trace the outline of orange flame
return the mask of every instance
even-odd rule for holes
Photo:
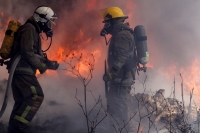
[[[3,11],[2,13],[1,11],[0,14],[3,18],[4,14]]]
[[[200,62],[196,59],[195,58],[191,65],[183,68],[183,67],[180,69],[178,69],[177,65],[173,64],[167,68],[164,69],[164,71],[166,78],[171,79],[169,80],[173,80],[173,76],[177,74],[179,71],[182,76],[183,80],[184,93],[185,92],[188,96],[193,88],[194,88],[193,95],[194,93],[194,99],[199,105],[198,101],[200,100],[199,94],[200,96],[200,90],[199,92],[200,86]],[[182,83],[177,83],[180,84]]]
[[[8,25],[11,20],[11,17],[9,17],[6,23]]]
[[[78,35],[74,37],[72,44],[73,42],[73,45],[76,44],[76,49],[70,50],[70,48],[62,46],[57,44],[59,47],[54,48],[54,50],[49,52],[48,55],[48,59],[53,60],[54,60],[60,63],[66,61],[66,62],[73,57],[73,56],[78,58],[78,55],[79,57],[82,53],[84,59],[77,61],[76,58],[73,59],[73,64],[72,64],[80,73],[83,77],[88,75],[89,68],[87,63],[90,62],[91,62],[91,53],[95,58],[95,59],[99,58],[101,53],[100,54],[100,50],[97,48],[91,51],[88,48],[87,50],[87,45],[89,45],[91,41],[92,38],[85,38],[84,33],[80,28]],[[51,74],[55,72],[56,71],[48,71],[46,72],[50,75],[54,75],[55,74]],[[70,72],[66,72],[66,74],[72,76],[76,76],[70,73]],[[66,69],[67,68],[69,68],[68,64],[66,63]],[[39,72],[37,72],[37,77],[39,74]],[[61,68],[61,69],[65,69],[65,68]],[[67,59],[66,57],[67,55]]]
[[[146,66],[148,67],[146,68],[152,68],[153,69],[154,68],[153,64],[149,63],[148,62]]]
[[[88,38],[89,37],[86,38],[82,29],[80,29],[76,36],[72,37],[73,42],[66,42],[69,46],[74,45],[78,47],[74,48],[71,48],[64,46],[58,42],[54,42],[57,44],[57,48],[56,46],[52,52],[51,49],[48,53],[49,59],[58,61],[60,64],[65,59],[66,55],[66,54],[70,55],[74,54],[79,56],[81,52],[83,55],[87,55],[85,60],[90,60],[86,58],[92,53],[94,56],[96,61],[98,61],[98,59],[101,55],[101,51],[97,48],[92,50],[87,47],[91,43],[92,39],[92,36]],[[185,91],[188,93],[194,86],[194,94],[197,98],[200,94],[199,90],[200,86],[200,67],[199,69],[200,64],[198,60],[196,58],[191,65],[190,67],[185,67],[180,70],[176,70],[178,69],[177,65],[174,65],[174,64],[167,68],[164,68],[166,73],[166,77],[172,79],[172,77],[171,72],[173,74],[177,72],[178,71],[180,71],[183,76],[185,87]],[[134,2],[130,0],[124,2],[124,3],[126,10],[125,15],[129,15],[129,21],[133,21],[132,24],[134,24],[133,14],[134,12],[133,11],[135,7],[136,6]],[[2,23],[0,23],[1,32],[0,33],[0,40],[4,40],[2,39],[5,33],[5,29],[7,28],[7,25],[11,19],[11,17],[7,17],[8,19]],[[84,61],[82,63],[82,61],[74,65],[79,68],[80,68],[80,72],[85,73],[87,72],[88,68]],[[90,9],[94,8],[98,4],[98,0],[87,0],[87,2],[86,6],[87,10]],[[56,75],[56,71],[49,71],[45,72],[49,75]],[[153,69],[155,66],[151,62],[147,64],[147,67],[149,67]],[[4,13],[5,12],[0,12],[0,17],[6,17]],[[37,75],[39,75],[39,73],[37,70]],[[103,68],[98,68],[101,69]]]
[[[54,54],[50,55],[50,59],[53,60],[55,60],[60,63],[61,62],[62,62],[65,56],[64,53],[64,48],[62,47],[58,47],[58,49],[54,51],[56,51]]]
[[[138,132],[138,133],[142,133],[142,128],[141,126]]]
[[[184,84],[186,85],[185,89],[186,87],[185,92],[186,90],[188,94],[190,90],[191,91],[194,87],[194,95],[197,101],[197,103],[200,99],[199,94],[200,96],[200,90],[199,92],[200,86],[200,62],[196,59],[191,63],[193,64],[189,67],[185,69],[186,68],[182,68],[180,71],[183,76]]]
[[[97,6],[97,0],[90,0],[87,4],[87,9],[92,9],[90,8],[95,7],[96,4]]]

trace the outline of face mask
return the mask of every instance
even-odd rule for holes
[[[112,26],[111,21],[105,21],[104,24],[104,26],[101,32],[100,33],[101,36],[105,36],[107,34],[111,33],[111,32],[113,28],[113,24]]]
[[[52,37],[53,35],[53,31],[51,30],[47,32],[45,32],[45,33],[47,37]]]
[[[52,37],[53,35],[52,26],[51,21],[49,21],[43,25],[42,27],[43,33],[44,31],[47,36],[48,37]]]

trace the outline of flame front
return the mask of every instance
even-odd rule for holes
[[[199,92],[200,88],[200,62],[196,59],[195,58],[193,62],[192,62],[191,66],[190,66],[187,68],[182,68],[180,71],[184,78],[184,84],[186,85],[185,89],[188,95],[190,90],[191,92],[194,87],[194,91],[195,101],[199,104],[200,99],[199,95],[200,97],[200,90]]]
[[[164,71],[166,78],[172,81],[175,75],[177,76],[178,74],[182,76],[183,80],[183,88],[186,95],[189,95],[193,88],[194,88],[193,95],[194,93],[194,98],[195,102],[199,104],[200,96],[199,98],[200,93],[199,88],[200,90],[200,62],[196,59],[195,58],[192,62],[192,64],[188,66],[179,68],[177,65],[173,64],[168,67],[164,68]],[[180,92],[181,89],[181,77],[176,77],[175,81],[178,86]]]
[[[95,64],[99,64],[104,60],[104,55],[107,55],[107,51],[102,51],[104,50],[100,44],[105,40],[99,36],[99,32],[103,26],[101,17],[98,12],[99,10],[110,6],[118,6],[122,8],[125,15],[130,16],[127,20],[130,24],[133,29],[136,24],[134,17],[140,16],[142,19],[142,16],[135,14],[136,7],[140,5],[136,5],[134,1],[130,0],[125,1],[121,2],[119,1],[115,1],[115,5],[111,2],[107,1],[87,0],[81,3],[81,7],[76,7],[73,5],[69,10],[61,9],[64,11],[58,10],[62,17],[58,18],[58,23],[55,28],[55,34],[53,38],[53,44],[51,48],[47,53],[50,60],[55,60],[62,63],[68,54],[68,58],[73,55],[80,56],[81,52],[86,58],[83,60],[90,60],[90,55],[93,54],[95,58]],[[173,81],[174,74],[181,73],[183,77],[184,83],[184,89],[189,95],[189,91],[194,87],[194,94],[197,99],[200,94],[199,90],[200,88],[200,78],[199,61],[198,59],[194,59],[192,64],[188,64],[188,66],[181,67],[173,63],[169,63],[169,65],[164,67],[162,73],[164,73],[165,77]],[[150,32],[157,30],[154,26],[152,31],[152,23],[149,25],[144,25],[146,29],[150,31],[147,35],[149,39],[148,42],[150,55],[152,55],[155,53],[159,53],[155,56],[161,56],[162,54],[156,46],[152,46],[153,43],[157,45],[156,39],[157,41],[157,32]],[[18,16],[11,16],[5,12],[0,11],[0,40],[2,43],[7,26],[8,22],[14,18],[18,18]],[[156,58],[153,58],[150,56],[150,61],[146,66],[154,71],[157,70],[159,63]],[[84,61],[80,61],[75,64],[74,63],[75,67],[80,69],[80,72],[86,75],[88,68]],[[57,71],[47,71],[47,74],[53,75],[57,75]],[[102,66],[99,65],[95,66],[95,70],[103,70]],[[44,50],[49,44],[49,42],[43,42]],[[147,21],[147,16],[144,16],[144,21]],[[32,15],[32,11],[26,11]],[[27,20],[24,18],[23,23]],[[66,72],[68,75],[72,76],[72,75]],[[70,10],[74,8],[76,10]],[[140,24],[143,24],[142,20]],[[154,41],[151,41],[152,37]],[[103,58],[102,60],[99,59]]]
[[[91,39],[93,38],[85,38],[84,35],[83,31],[80,29],[76,37],[75,35],[71,45],[77,44],[77,48],[73,50],[71,50],[66,47],[61,47],[61,45],[59,44],[54,44],[59,47],[55,47],[53,51],[50,51],[49,55],[48,53],[48,57],[50,60],[54,60],[60,63],[65,62],[66,66],[66,68],[60,68],[63,69],[71,69],[68,67],[71,67],[67,64],[69,61],[69,59],[74,58],[73,60],[74,60],[71,65],[73,65],[80,73],[83,77],[85,77],[87,76],[89,72],[88,63],[92,63],[91,58],[94,58],[91,56],[95,56],[94,57],[97,61],[101,54],[100,50],[98,48],[94,49],[91,51],[86,48],[91,45]],[[78,57],[83,56],[83,59],[77,61],[76,58],[80,58]],[[76,76],[69,72],[66,72],[67,75],[74,76]],[[53,75],[52,73],[56,73],[53,71],[49,71],[46,73],[50,73],[48,74]],[[49,44],[44,44],[47,45]],[[44,43],[46,43],[45,41]],[[67,55],[67,59],[66,57]]]

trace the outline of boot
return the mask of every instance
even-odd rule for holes
[[[32,133],[30,129],[28,128],[15,128],[9,127],[7,133]]]

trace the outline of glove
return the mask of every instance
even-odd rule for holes
[[[38,67],[40,74],[43,74],[47,69],[47,68],[46,64],[42,63],[41,64],[39,69]]]
[[[114,75],[111,73],[107,73],[109,74],[105,74],[103,75],[103,79],[106,83],[107,82],[114,79]]]
[[[118,69],[114,67],[113,67],[109,70],[111,71],[107,74],[105,74],[104,73],[103,80],[107,82],[108,81],[113,80],[116,76],[118,72]]]
[[[58,61],[52,61],[48,60],[46,63],[47,67],[47,69],[56,70],[58,69],[59,65],[57,62]]]

